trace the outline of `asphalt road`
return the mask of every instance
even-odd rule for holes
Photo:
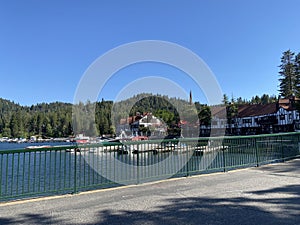
[[[254,168],[233,171],[229,172],[176,179],[153,183],[85,193],[49,198],[6,203],[0,203],[0,224],[135,224],[139,225],[144,224],[220,224],[238,225],[247,224],[286,224],[300,224],[300,158],[291,161]]]

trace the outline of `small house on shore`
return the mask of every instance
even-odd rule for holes
[[[148,135],[155,136],[162,136],[166,135],[167,126],[166,125],[162,120],[156,117],[150,113],[146,113],[142,115],[139,113],[136,114],[138,115],[129,117],[126,119],[122,119],[120,120],[120,124],[118,127],[118,131],[121,132],[121,130],[125,131],[130,132],[129,136],[141,136],[139,135],[146,136],[150,136]]]

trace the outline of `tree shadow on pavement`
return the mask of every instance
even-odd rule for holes
[[[97,211],[95,217],[96,221],[92,223],[87,222],[82,224],[98,224],[102,225],[121,224],[134,224],[141,225],[145,224],[158,225],[162,224],[166,225],[181,224],[209,224],[218,225],[222,224],[239,225],[241,224],[246,225],[254,224],[291,225],[300,224],[300,185],[289,185],[270,189],[251,192],[239,192],[236,198],[192,197],[183,197],[164,199],[157,203],[158,206],[154,208],[147,207],[147,202],[137,202],[140,208],[145,207],[145,210],[123,210],[113,209]],[[61,219],[58,213],[54,215],[50,212],[45,215],[37,214],[17,214],[12,218],[7,218],[3,215],[0,215],[0,224],[75,224],[65,219]],[[85,211],[91,209],[81,209]]]
[[[300,224],[300,185],[292,185],[279,188],[244,194],[250,197],[226,198],[203,198],[199,197],[191,198],[178,198],[170,199],[158,208],[151,209],[146,211],[132,211],[128,210],[118,211],[106,210],[99,212],[98,216],[100,220],[96,224],[150,224],[154,225],[163,224],[167,225],[176,224],[228,224],[232,225],[263,224],[281,225],[296,224]],[[283,193],[288,195],[293,194],[284,198],[277,198],[271,195],[278,192]],[[260,194],[267,197],[260,198]],[[272,211],[273,208],[280,207]]]
[[[281,164],[274,166],[271,163],[270,165],[256,168],[258,170],[262,171],[266,171],[280,174],[281,176],[283,172],[284,173],[288,173],[292,172],[294,174],[298,174],[300,179],[300,159],[296,159],[294,160],[288,161],[288,163]]]
[[[66,221],[63,220],[58,218],[57,216],[48,215],[44,215],[32,213],[27,213],[29,214],[20,214],[13,218],[4,218],[2,214],[0,218],[0,223],[1,225],[12,224],[27,224],[25,225],[39,224],[43,225],[46,224],[66,224]]]

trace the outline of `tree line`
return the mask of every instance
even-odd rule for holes
[[[38,135],[46,138],[49,137],[66,137],[72,134],[72,105],[67,103],[62,103],[58,102],[47,104],[49,103],[44,103],[33,105],[30,107],[25,106],[21,106],[13,102],[0,98],[0,137],[27,138],[34,135]]]
[[[122,119],[135,116],[138,113],[142,114],[151,112],[155,116],[162,119],[170,129],[177,129],[180,121],[184,120],[192,123],[196,123],[198,118],[201,124],[208,125],[211,119],[210,106],[196,102],[191,106],[189,101],[176,98],[170,98],[167,96],[143,94],[139,94],[121,102],[106,101],[104,100],[94,103],[89,102],[85,103],[79,103],[76,107],[81,112],[86,112],[80,116],[82,121],[73,120],[72,115],[73,105],[69,103],[56,102],[52,103],[43,103],[30,106],[22,106],[11,101],[0,98],[0,137],[25,138],[36,135],[45,138],[67,137],[74,136],[74,128],[77,133],[83,133],[86,135],[92,135],[96,133],[98,135],[116,135],[116,127]],[[275,99],[264,94],[262,97],[255,96],[255,103],[267,103]],[[238,100],[231,99],[232,112],[234,112],[233,106],[250,102]],[[224,104],[229,106],[228,98],[224,95]],[[87,121],[94,121],[93,125],[87,122]],[[86,118],[87,115],[92,118]],[[95,131],[89,133],[92,129]]]

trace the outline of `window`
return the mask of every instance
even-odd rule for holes
[[[219,125],[217,124],[219,123],[215,120],[212,120],[211,124],[215,126]]]
[[[243,119],[242,121],[244,124],[247,123],[251,123],[251,119]]]

